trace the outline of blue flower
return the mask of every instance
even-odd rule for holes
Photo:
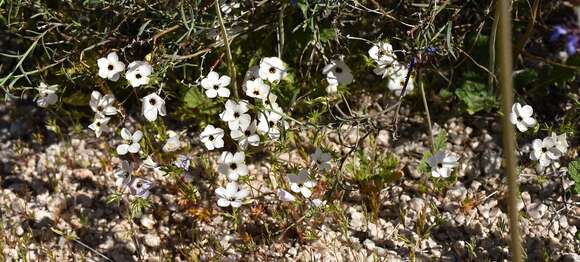
[[[569,35],[566,40],[566,50],[569,55],[574,55],[576,52],[578,45],[579,37],[576,35]]]
[[[292,0],[290,1],[292,6],[295,7],[297,6],[297,0]]]
[[[558,26],[554,26],[554,29],[550,35],[549,40],[551,42],[557,41],[560,37],[567,34],[568,33],[566,29],[562,26],[560,25],[556,25]]]
[[[436,53],[437,52],[437,48],[435,47],[430,47],[426,48],[426,50],[427,54],[432,55]]]

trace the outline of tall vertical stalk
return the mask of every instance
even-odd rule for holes
[[[417,82],[420,87],[421,95],[428,124],[428,130],[429,134],[432,153],[435,154],[435,148],[433,131],[432,122],[428,105],[425,92],[424,89],[424,84],[421,78],[421,70],[417,70]]]
[[[222,37],[224,40],[224,45],[226,49],[227,60],[229,73],[231,78],[233,93],[236,100],[238,97],[237,83],[236,76],[236,72],[234,64],[230,47],[230,43],[228,37],[221,11],[219,0],[215,0],[214,3],[222,35]]]
[[[501,92],[501,103],[503,115],[502,118],[502,135],[505,173],[507,174],[508,186],[508,206],[510,230],[510,248],[513,261],[517,262],[522,261],[522,251],[520,231],[519,226],[517,205],[518,187],[516,170],[515,145],[515,139],[514,128],[509,119],[513,102],[512,53],[512,40],[510,4],[510,0],[498,0],[496,3],[497,13],[499,21],[498,35],[499,39],[498,51],[499,73],[499,81]]]

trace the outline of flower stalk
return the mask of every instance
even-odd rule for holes
[[[220,7],[219,0],[215,0],[214,3],[223,39],[226,50],[227,60],[229,73],[232,80],[232,87],[234,96],[237,100],[239,98],[238,94],[236,76],[236,72],[233,60],[231,51],[230,44],[228,37]]]
[[[522,250],[517,205],[518,187],[516,169],[517,161],[515,157],[515,137],[514,128],[510,121],[511,107],[513,103],[513,82],[512,69],[513,65],[512,56],[512,37],[510,1],[504,0],[502,1],[496,1],[497,14],[499,19],[498,36],[499,40],[498,43],[499,81],[501,92],[502,120],[502,137],[504,160],[504,167],[508,182],[508,205],[510,232],[510,248],[512,257],[511,261],[517,262],[522,261]]]

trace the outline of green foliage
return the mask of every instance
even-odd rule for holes
[[[568,166],[568,173],[571,179],[575,182],[574,187],[574,189],[575,193],[580,194],[580,160],[576,160],[571,162],[570,162]]]
[[[495,96],[488,86],[482,83],[470,80],[466,80],[463,84],[459,89],[455,90],[455,95],[463,102],[463,106],[466,111],[470,114],[474,114],[481,111],[488,111],[497,107],[498,103]]]

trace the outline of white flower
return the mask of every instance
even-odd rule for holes
[[[253,66],[249,68],[244,77],[244,79],[242,87],[244,92],[247,92],[247,82],[252,81],[253,81],[259,78],[259,66]]]
[[[407,69],[402,69],[397,72],[390,78],[388,82],[388,89],[395,93],[396,96],[400,96],[405,84],[406,79],[408,71]],[[410,93],[414,88],[413,77],[409,75],[409,79],[405,90],[405,95]]]
[[[191,161],[187,156],[183,155],[178,155],[177,158],[174,163],[176,167],[177,167],[184,170],[184,171],[188,171],[191,163]]]
[[[120,168],[117,169],[114,173],[115,178],[116,178],[115,184],[118,188],[119,187],[125,186],[129,184],[131,180],[132,169],[132,165],[126,160],[122,160]]]
[[[312,193],[311,189],[316,185],[315,181],[310,179],[306,170],[302,169],[303,170],[300,170],[298,174],[289,174],[288,177],[289,184],[292,191],[297,193],[301,193],[304,197],[308,198],[310,197]]]
[[[565,155],[567,153],[568,147],[569,146],[567,140],[566,133],[564,133],[560,135],[556,135],[553,131],[551,136],[556,148],[561,154],[561,155]]]
[[[274,57],[268,57],[262,59],[260,63],[260,67],[258,72],[260,77],[261,78],[270,82],[276,82],[286,77],[287,71],[286,67],[281,59]]]
[[[244,176],[248,175],[248,168],[245,163],[245,156],[244,152],[236,152],[235,154],[230,152],[222,152],[222,153],[218,162],[219,166],[218,167],[218,171],[219,173],[227,176],[229,181],[237,181],[240,176]]]
[[[128,153],[128,152],[133,153],[138,153],[140,149],[140,145],[139,142],[144,134],[139,130],[138,130],[132,134],[126,128],[122,128],[121,132],[121,136],[123,139],[125,143],[123,143],[117,146],[116,150],[119,155],[124,155]]]
[[[275,140],[280,137],[280,131],[278,126],[278,122],[280,121],[282,117],[279,113],[271,111],[266,112],[259,112],[259,121],[257,129],[259,133],[263,134],[267,134],[270,138]]]
[[[222,12],[226,15],[227,15],[233,11],[233,9],[237,9],[240,7],[240,3],[236,2],[235,0],[229,1],[221,0],[220,3],[220,8]]]
[[[553,160],[557,160],[561,155],[561,153],[556,147],[556,143],[552,137],[547,137],[542,140],[540,139],[535,139],[532,144],[533,151],[530,155],[530,159],[539,161],[541,167],[547,167]]]
[[[532,117],[533,113],[533,109],[531,106],[527,105],[522,106],[519,102],[512,105],[512,111],[510,117],[511,123],[515,125],[520,132],[524,132],[533,127],[537,124],[537,121]]]
[[[110,118],[108,117],[103,117],[95,116],[95,118],[92,124],[88,126],[90,129],[94,131],[97,138],[103,133],[101,132],[107,132],[109,131],[109,127],[107,125],[110,120]]]
[[[286,202],[292,202],[296,200],[296,197],[290,193],[282,189],[277,189],[277,191],[276,192],[279,199],[280,200]]]
[[[312,161],[314,161],[320,171],[329,170],[331,167],[329,163],[328,163],[331,159],[331,155],[327,153],[324,153],[320,148],[316,148],[315,152],[311,155]]]
[[[333,94],[338,92],[338,85],[340,85],[336,82],[337,83],[329,83],[329,84],[326,88],[326,92],[329,94]]]
[[[377,66],[373,71],[375,74],[384,78],[388,76],[398,74],[402,70],[406,70],[406,67],[396,61],[391,61],[393,62],[387,63],[385,62],[377,64]]]
[[[277,104],[276,99],[277,101],[277,96],[273,93],[269,93],[267,99],[262,100],[262,102],[265,108],[271,111],[277,112],[281,112],[283,111],[281,107]]]
[[[249,110],[247,102],[243,100],[238,103],[232,100],[228,100],[225,104],[225,110],[220,114],[220,118],[224,121],[228,123],[230,130],[240,129],[244,130],[247,129],[250,124],[251,120],[251,116],[245,113]]]
[[[99,58],[97,62],[99,69],[98,75],[102,78],[106,78],[112,81],[117,81],[120,77],[121,72],[125,69],[125,64],[119,60],[118,56],[115,51],[107,55],[107,57]]]
[[[442,151],[437,151],[434,155],[427,159],[427,163],[431,166],[431,172],[433,177],[440,177],[445,178],[449,177],[453,169],[457,164],[458,158],[455,154],[449,153]]]
[[[142,166],[149,169],[152,169],[156,174],[161,175],[166,175],[166,172],[160,169],[162,168],[150,157],[152,156],[147,156],[147,158],[143,161]]]
[[[167,140],[162,149],[165,152],[172,152],[176,151],[181,148],[181,141],[178,139],[180,138],[179,134],[175,133],[173,134],[175,135],[170,136]]]
[[[129,186],[129,187],[131,194],[135,195],[141,198],[147,198],[150,194],[150,190],[153,186],[153,182],[144,179],[138,178],[134,178],[131,182]]]
[[[58,96],[56,93],[56,88],[51,86],[51,87],[48,86],[43,82],[42,81],[37,89],[39,93],[37,99],[36,97],[36,102],[39,107],[45,108],[51,105],[54,105],[58,100]]]
[[[308,202],[311,207],[316,208],[324,208],[322,207],[326,206],[327,201],[316,198],[317,199],[313,199]]]
[[[156,120],[158,114],[165,117],[166,113],[165,101],[160,96],[155,93],[152,93],[142,98],[142,112],[144,116],[148,121],[152,122]]]
[[[386,42],[382,42],[377,45],[375,45],[369,49],[368,53],[371,58],[376,62],[380,64],[389,63],[395,61],[395,54],[394,56],[392,45]]]
[[[230,97],[230,90],[226,87],[231,83],[231,78],[226,75],[220,77],[218,73],[211,71],[205,78],[201,80],[201,84],[204,89],[206,89],[205,94],[210,98],[214,98],[218,96],[223,97]]]
[[[323,70],[323,74],[325,74],[327,80],[330,85],[338,84],[347,85],[353,82],[353,77],[351,69],[341,60],[331,60],[331,63],[325,66]]]
[[[217,202],[218,206],[222,207],[226,207],[230,206],[237,208],[241,206],[245,198],[249,195],[249,191],[244,189],[239,189],[237,183],[233,182],[229,182],[225,188],[220,187],[215,190],[216,195],[219,197]]]
[[[89,104],[91,108],[97,115],[102,117],[110,115],[114,115],[117,114],[117,110],[113,105],[114,100],[115,100],[112,94],[108,94],[103,96],[100,92],[94,90],[91,94],[91,98]]]
[[[208,150],[213,150],[216,148],[222,148],[224,145],[223,137],[224,135],[224,130],[220,128],[216,128],[212,125],[207,125],[200,135],[200,138],[203,143]]]
[[[152,66],[148,63],[144,61],[134,61],[128,65],[128,67],[125,78],[128,80],[132,87],[137,87],[141,85],[145,85],[148,84],[150,80],[149,76],[152,74],[153,70]]]
[[[233,140],[237,141],[239,145],[242,150],[246,149],[248,145],[257,146],[259,145],[260,139],[259,135],[257,134],[256,133],[257,129],[256,120],[255,120],[251,122],[251,124],[245,130],[239,129],[231,130],[230,135]]]
[[[262,79],[258,78],[257,79],[248,81],[246,83],[246,91],[245,91],[247,96],[260,99],[265,100],[270,92],[270,87],[264,83]]]

